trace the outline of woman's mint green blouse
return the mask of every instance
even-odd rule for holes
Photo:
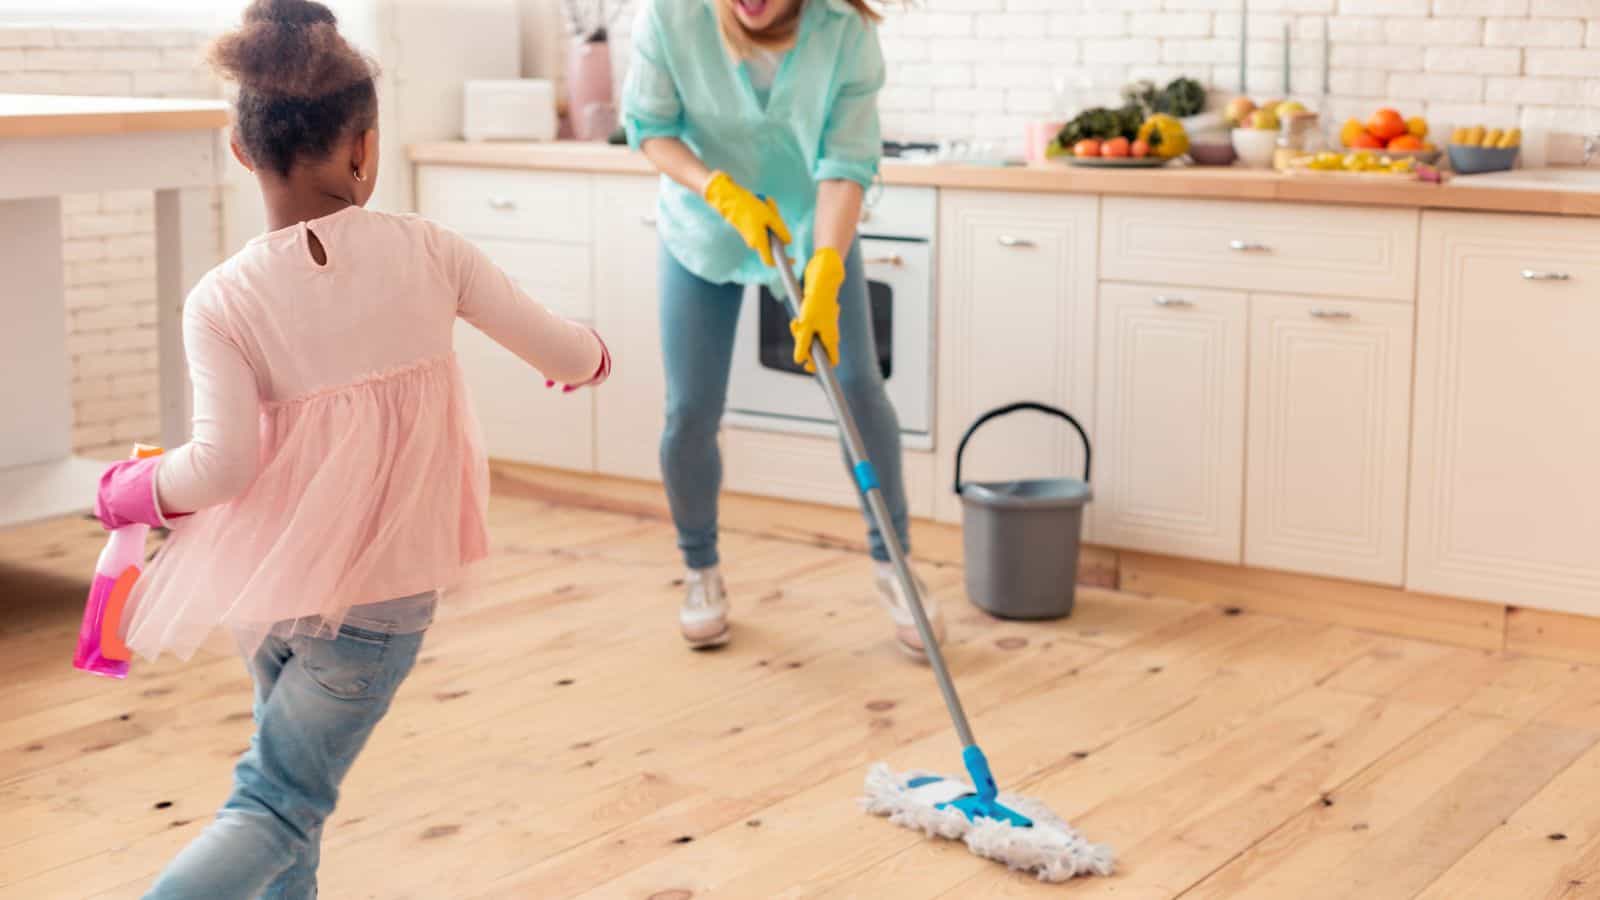
[[[794,239],[790,255],[803,264],[810,256],[818,181],[847,179],[868,187],[878,172],[882,144],[875,96],[885,81],[884,64],[875,27],[843,0],[806,0],[794,48],[785,55],[763,106],[745,65],[732,59],[721,38],[712,0],[646,0],[634,26],[632,59],[623,93],[623,115],[630,145],[636,148],[650,138],[681,138],[712,170],[721,170],[752,192],[775,199]],[[776,283],[776,273],[764,266],[733,229],[695,193],[664,177],[658,205],[659,230],[666,246],[686,269],[712,283]]]

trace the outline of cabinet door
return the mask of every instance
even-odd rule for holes
[[[1600,256],[1600,221],[1429,212],[1424,218],[1421,290],[1419,300],[1408,588],[1589,615],[1600,614],[1600,406],[1595,399],[1600,380]]]
[[[1250,372],[1245,562],[1250,565],[1394,585],[1402,582],[1413,308],[1397,304],[1254,295],[1251,300]]]
[[[939,325],[936,514],[945,521],[960,520],[960,504],[952,492],[956,446],[968,425],[989,409],[1021,400],[1040,401],[1069,410],[1093,436],[1094,298],[1098,203],[1093,197],[942,191],[938,291]],[[977,481],[1082,475],[1083,457],[1078,437],[1064,423],[1037,415],[1020,415],[988,425],[969,447],[962,477]]]
[[[454,344],[475,409],[482,426],[487,454],[494,459],[579,471],[593,470],[593,393],[587,391],[564,395],[557,389],[545,389],[543,376],[525,362],[464,321],[457,320]]]
[[[612,378],[596,392],[596,466],[601,473],[653,481],[659,478],[658,446],[664,423],[665,386],[659,337],[658,257],[659,249],[655,220],[658,179],[648,176],[607,176],[595,178],[594,242],[597,324],[616,360]]]
[[[1100,321],[1095,498],[1091,506],[1098,542],[1116,547],[1233,563],[1240,562],[1244,450],[1247,299],[1243,294],[1185,288],[1162,288],[1104,283],[1100,286]]]

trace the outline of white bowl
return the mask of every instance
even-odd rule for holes
[[[1274,130],[1235,128],[1231,134],[1231,141],[1242,165],[1253,168],[1271,168],[1277,146],[1278,132]]]

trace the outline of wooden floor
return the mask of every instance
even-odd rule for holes
[[[964,603],[958,568],[938,563],[923,572],[951,615],[950,663],[1002,784],[1041,799],[1121,857],[1117,876],[1049,887],[859,812],[854,801],[870,761],[955,771],[959,753],[927,669],[904,662],[890,646],[863,557],[849,547],[733,507],[725,548],[738,613],[735,645],[717,653],[688,653],[674,631],[678,571],[670,528],[646,507],[579,508],[565,496],[530,489],[505,491],[492,508],[496,552],[479,585],[450,599],[392,713],[355,769],[325,840],[322,895],[329,898],[992,898],[1519,898],[1600,897],[1600,677],[1576,664],[1442,646],[1159,598],[1085,589],[1072,619],[1043,625],[995,622]],[[0,899],[132,898],[214,812],[250,732],[248,683],[236,658],[139,666],[124,684],[83,677],[67,665],[98,533],[76,519],[0,534]]]

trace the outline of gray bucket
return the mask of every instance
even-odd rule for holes
[[[1071,415],[1059,409],[1038,403],[1020,402],[993,410],[979,417],[962,438],[956,454],[955,490],[962,500],[965,577],[968,596],[975,605],[1000,618],[1029,620],[1062,618],[1070,615],[1074,605],[1083,511],[1090,498],[1090,441],[1084,429]],[[995,418],[1025,410],[1045,413],[1066,420],[1078,433],[1084,444],[1084,472],[1082,480],[1068,478],[962,483],[962,458],[968,442],[982,425]]]

